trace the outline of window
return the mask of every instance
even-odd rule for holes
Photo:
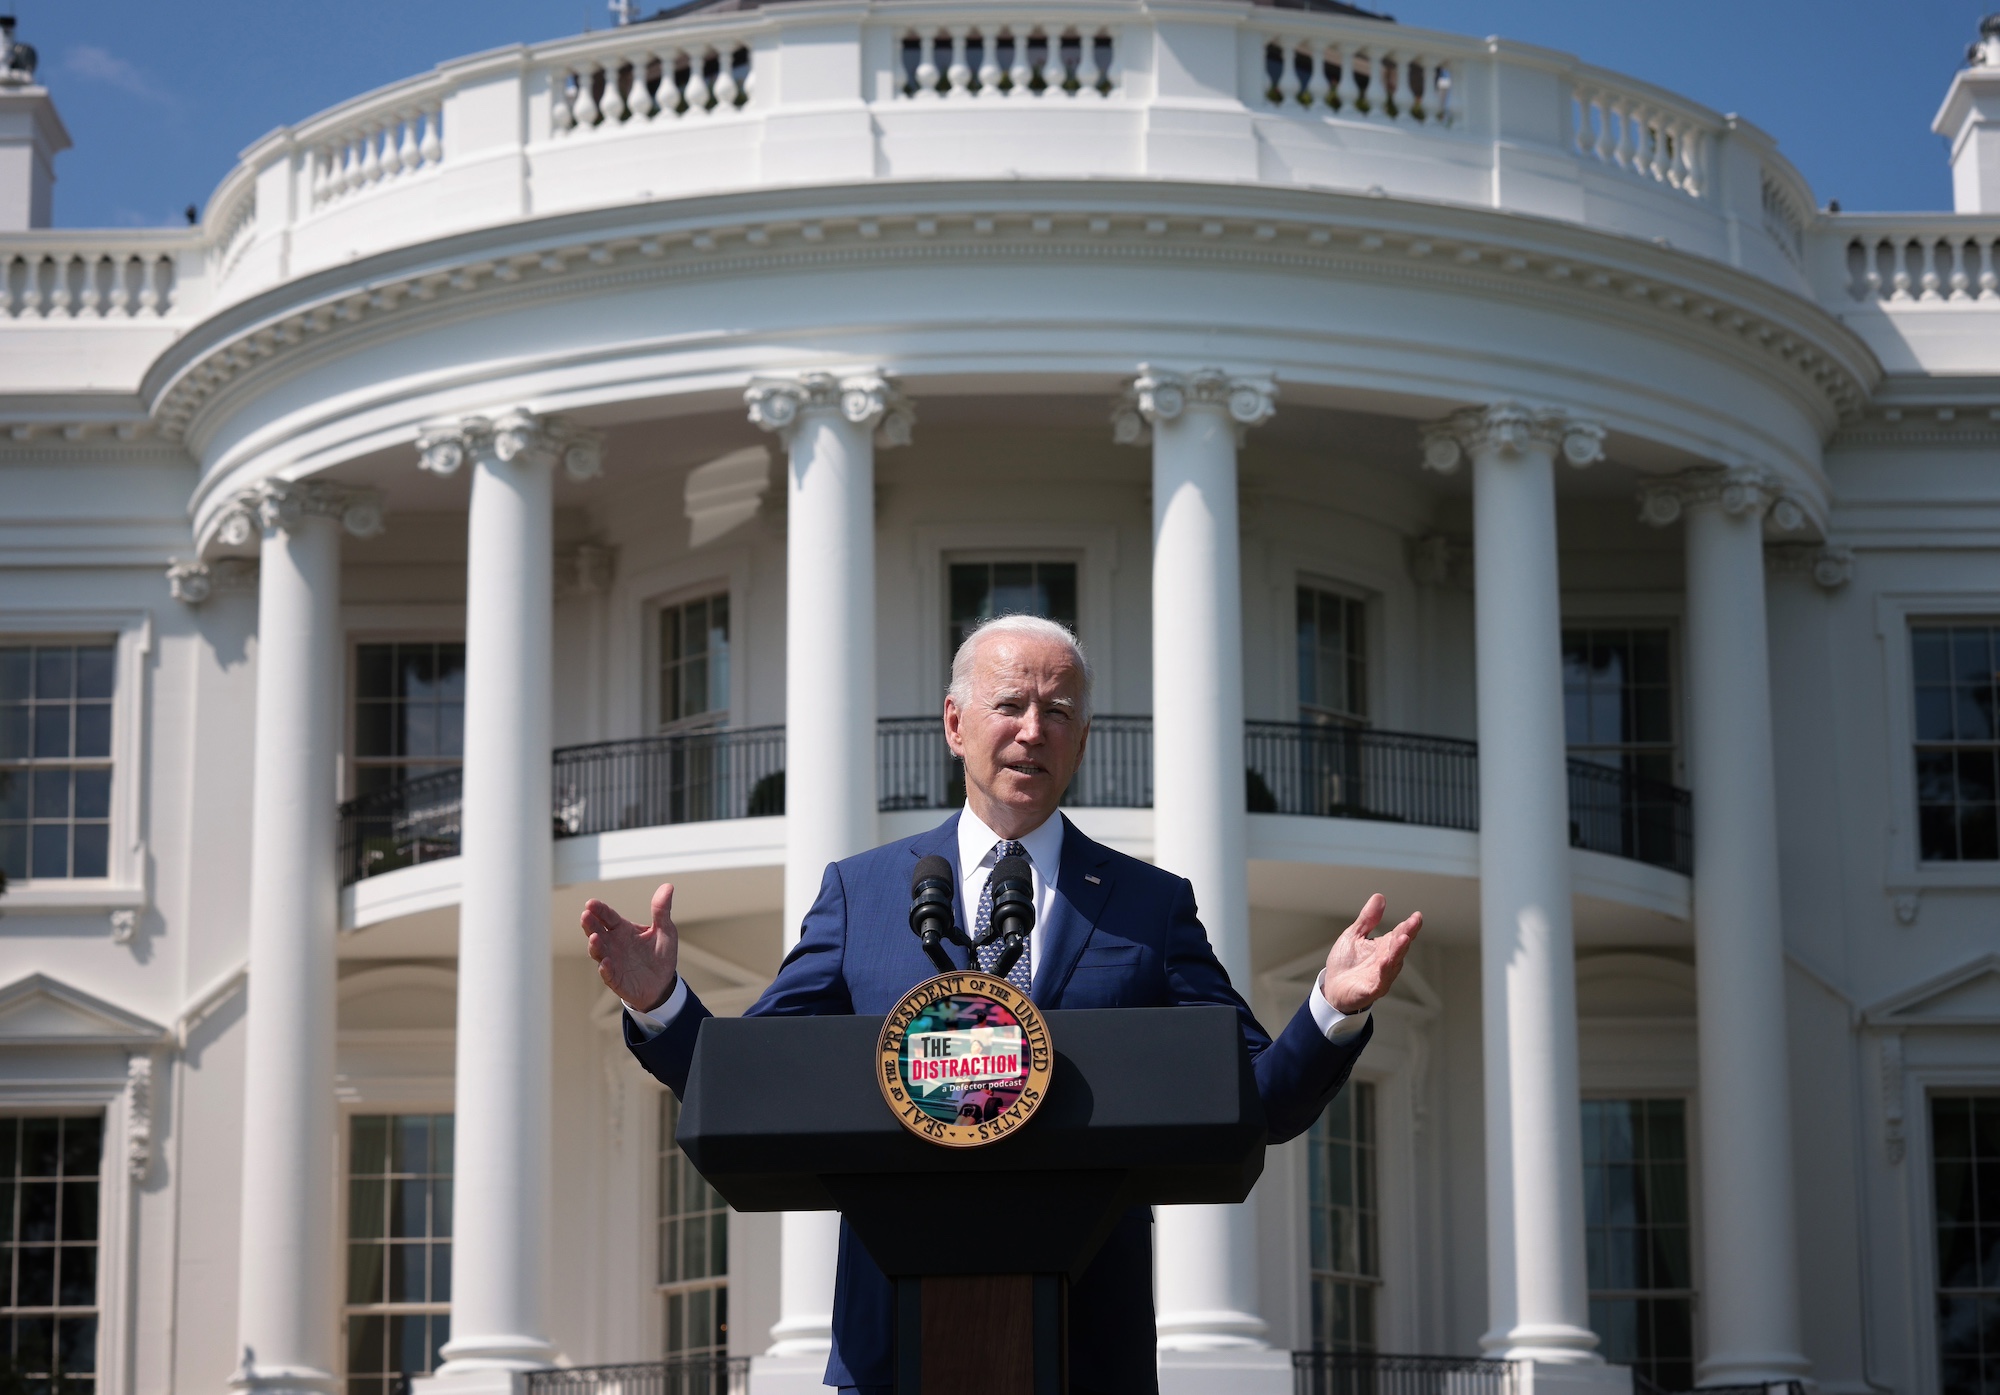
[[[662,608],[659,614],[659,727],[712,725],[726,719],[730,700],[729,606],[727,594],[721,594]]]
[[[1996,709],[1995,641],[2000,641],[2000,625],[1978,623],[1911,627],[1920,859],[1927,861],[1987,861],[2000,859],[2000,821],[1996,821],[1996,760],[2000,758],[2000,710]]]
[[[1078,625],[1078,568],[1075,562],[1002,561],[998,562],[953,562],[949,568],[947,665],[969,633],[982,622],[1002,614],[1030,614],[1055,620],[1076,633]]]
[[[449,1338],[452,1252],[453,1116],[449,1114],[355,1115],[350,1121],[347,1281],[345,1310],[347,1395],[404,1395],[409,1377],[435,1371],[440,1349]]]
[[[40,1395],[56,1386],[86,1395],[95,1388],[97,1329],[99,1182],[103,1128],[101,1116],[33,1116],[0,1119],[0,1216],[4,1216],[10,1244],[0,1252],[0,1302],[4,1303],[7,1366],[28,1392]]]
[[[1937,1257],[1937,1321],[1941,1395],[1977,1395],[2000,1388],[2000,1096],[1936,1097],[1931,1101]]]
[[[1583,1103],[1584,1167],[1590,1322],[1607,1361],[1628,1365],[1666,1391],[1694,1388],[1693,1306],[1684,1100],[1650,1100],[1588,1100]]]
[[[461,642],[424,642],[362,643],[355,648],[354,796],[360,796],[458,766],[462,760],[465,687],[465,645]]]
[[[1314,587],[1297,587],[1297,646],[1298,692],[1301,722],[1317,724],[1364,725],[1368,713],[1365,602],[1357,598]]]
[[[664,1306],[665,1355],[672,1357],[727,1355],[727,1292],[728,1212],[725,1203],[685,1158],[675,1139],[680,1103],[669,1093],[662,1093],[659,1117],[658,1160],[659,1164],[658,1279]]]
[[[112,770],[111,751],[115,650],[111,644],[56,644],[0,646],[0,869],[10,879],[73,879],[107,877]]]
[[[1313,1349],[1336,1352],[1372,1352],[1375,1348],[1375,1296],[1380,1284],[1376,1179],[1375,1091],[1369,1082],[1350,1081],[1313,1125],[1308,1135],[1311,1331]]]
[[[1565,630],[1562,636],[1566,739],[1572,756],[1662,783],[1672,783],[1676,773],[1668,633],[1666,629]]]

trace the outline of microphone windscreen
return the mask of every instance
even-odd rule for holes
[[[912,891],[913,895],[928,882],[940,882],[947,888],[951,887],[953,880],[953,870],[948,860],[942,856],[933,854],[920,859],[915,869],[912,880]]]
[[[1024,858],[1011,856],[1000,859],[996,864],[991,877],[996,886],[1010,882],[1024,883],[1032,891],[1032,865]]]

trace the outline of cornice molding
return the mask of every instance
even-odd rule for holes
[[[836,412],[845,420],[873,431],[876,447],[885,449],[911,443],[916,411],[895,380],[876,368],[842,375],[813,371],[792,375],[761,375],[753,379],[743,395],[750,422],[779,436],[788,445],[800,421],[811,412]]]
[[[382,497],[379,491],[322,480],[290,481],[266,479],[238,493],[220,513],[202,541],[202,552],[211,541],[233,548],[245,547],[276,531],[295,533],[309,517],[335,519],[346,532],[358,538],[371,538],[384,532]]]
[[[152,390],[154,418],[167,439],[182,440],[201,411],[253,370],[371,329],[453,307],[559,298],[692,277],[722,277],[869,264],[985,260],[1108,260],[1245,265],[1508,295],[1573,308],[1582,303],[1680,325],[1712,348],[1720,341],[1771,364],[1845,420],[1861,412],[1870,389],[1866,346],[1829,342],[1848,332],[1812,304],[1724,266],[1689,257],[1687,268],[1642,272],[1627,264],[1471,234],[1371,227],[1357,219],[1152,212],[1128,205],[1035,214],[1014,202],[986,211],[963,205],[817,217],[790,214],[686,224],[653,232],[590,237],[550,226],[545,238],[499,251],[481,247],[286,309],[216,338]],[[1783,311],[1739,302],[1701,280],[1733,279],[1755,298],[1789,300]],[[1525,231],[1573,241],[1577,230],[1507,215]],[[1607,253],[1632,252],[1597,234]],[[1451,217],[1484,212],[1452,208]]]
[[[1603,459],[1604,426],[1595,420],[1558,407],[1529,405],[1514,401],[1499,402],[1461,409],[1420,430],[1424,466],[1443,475],[1455,472],[1465,458],[1493,450],[1503,457],[1517,457],[1540,444],[1575,468],[1584,468]]]
[[[1240,445],[1243,433],[1272,419],[1279,386],[1270,374],[1233,374],[1219,367],[1204,367],[1184,373],[1142,363],[1112,417],[1114,442],[1125,445],[1150,444],[1152,426],[1179,419],[1190,407],[1214,409],[1226,413],[1236,428]]]
[[[579,427],[557,415],[539,415],[518,407],[494,419],[473,415],[423,426],[416,441],[420,469],[441,476],[453,475],[465,464],[485,456],[506,463],[520,460],[529,464],[560,465],[572,480],[583,482],[600,477],[603,469],[603,439],[601,433]]]

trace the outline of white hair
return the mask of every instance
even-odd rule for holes
[[[1075,634],[1066,626],[1045,617],[1022,613],[990,617],[970,631],[954,655],[947,696],[963,710],[971,700],[973,667],[977,651],[982,642],[991,637],[1010,636],[1054,642],[1067,648],[1082,678],[1082,717],[1087,721],[1091,714],[1092,671],[1088,658]]]

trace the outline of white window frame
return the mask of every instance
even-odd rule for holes
[[[1252,586],[1258,575],[1250,563],[1251,543],[1246,537],[1244,581],[1247,617],[1262,611],[1268,618],[1271,648],[1268,660],[1256,654],[1256,637],[1245,628],[1245,659],[1251,670],[1274,675],[1275,691],[1268,695],[1245,689],[1246,718],[1296,723],[1299,719],[1299,678],[1296,647],[1297,589],[1307,587],[1348,595],[1365,603],[1368,729],[1411,731],[1418,705],[1419,592],[1406,570],[1374,566],[1365,557],[1334,557],[1287,542],[1271,543],[1265,551],[1261,580],[1266,600],[1251,602]]]
[[[619,578],[613,583],[608,607],[616,619],[606,661],[603,739],[647,737],[658,733],[658,613],[663,607],[714,594],[727,594],[730,612],[731,674],[726,726],[733,729],[749,725],[750,697],[748,678],[751,657],[753,552],[747,545],[724,550],[712,546],[702,549],[700,555]],[[626,642],[616,642],[621,632]]]
[[[1031,562],[1069,562],[1078,565],[1078,629],[1093,669],[1093,711],[1117,713],[1134,706],[1120,689],[1112,581],[1120,560],[1116,526],[960,523],[915,526],[916,591],[915,696],[908,712],[890,715],[930,715],[942,712],[943,690],[952,655],[945,653],[949,618],[946,586],[952,563]]]
[[[109,930],[129,938],[133,924],[150,908],[145,812],[147,736],[149,728],[149,660],[154,648],[154,622],[149,610],[0,610],[0,641],[42,644],[113,642],[115,658],[111,753],[113,788],[106,878],[23,878],[9,883],[5,899],[6,909],[79,912],[110,911]]]
[[[1987,592],[1916,592],[1886,593],[1876,596],[1876,631],[1882,647],[1889,760],[1888,846],[1884,882],[1885,893],[1891,896],[1934,889],[2000,887],[2000,860],[1973,862],[1923,862],[1920,857],[1915,762],[1914,682],[1910,650],[1912,625],[1932,622],[1953,623],[1988,621],[2000,626],[2000,596]]]
[[[724,729],[738,725],[736,714],[741,709],[739,682],[738,620],[736,602],[727,578],[716,578],[708,583],[697,583],[649,598],[645,603],[645,691],[643,711],[646,735],[667,735]],[[661,651],[660,626],[661,615],[690,603],[717,597],[727,600],[729,613],[729,692],[726,706],[669,724],[660,722],[661,681],[660,674],[664,657]]]
[[[355,721],[358,696],[356,689],[358,678],[356,657],[359,646],[366,644],[466,643],[462,609],[455,629],[450,623],[436,623],[437,617],[425,614],[424,619],[433,623],[416,623],[416,616],[406,628],[382,623],[384,617],[370,613],[358,613],[343,625],[342,676],[342,728],[337,770],[338,799],[343,802],[355,797],[357,759]]]
[[[1281,664],[1284,669],[1290,722],[1300,721],[1300,678],[1297,649],[1297,592],[1303,588],[1339,596],[1361,603],[1364,627],[1365,699],[1368,708],[1358,723],[1363,730],[1383,726],[1379,716],[1385,687],[1381,670],[1387,643],[1382,635],[1383,596],[1379,591],[1317,572],[1297,571],[1290,589]]]

